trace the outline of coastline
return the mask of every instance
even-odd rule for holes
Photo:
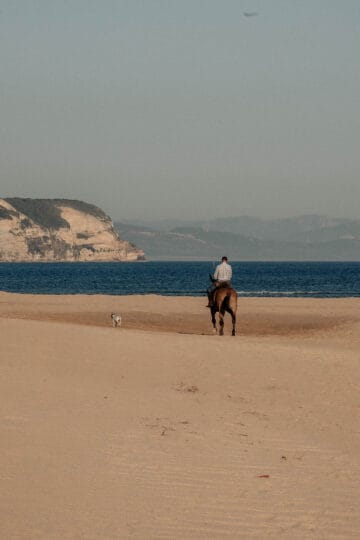
[[[225,319],[225,337],[213,336],[205,298],[198,297],[58,295],[27,295],[0,292],[1,367],[0,396],[2,414],[0,470],[4,487],[0,495],[1,537],[11,539],[102,538],[259,538],[359,538],[360,522],[356,502],[360,497],[359,378],[360,322],[359,299],[269,298],[238,298],[238,336],[230,337],[230,319]],[[122,328],[111,328],[110,312],[119,312],[123,318]]]

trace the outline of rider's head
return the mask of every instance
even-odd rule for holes
[[[221,262],[227,262],[228,260],[227,256],[223,256],[221,260],[223,261]]]

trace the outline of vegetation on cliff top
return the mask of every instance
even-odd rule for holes
[[[54,230],[62,228],[70,228],[69,224],[61,215],[60,206],[66,206],[74,209],[93,216],[104,221],[110,221],[110,218],[99,208],[94,205],[77,200],[59,199],[43,199],[21,198],[6,198],[5,200],[15,208],[19,212],[23,213],[35,223],[43,228]],[[5,218],[8,216],[1,212],[0,217]],[[1,207],[0,210],[8,212],[5,208]]]
[[[5,220],[12,219],[13,215],[17,215],[18,214],[14,211],[0,205],[0,220],[3,219],[7,219]]]

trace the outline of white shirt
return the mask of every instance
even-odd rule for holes
[[[232,275],[232,267],[225,261],[218,265],[215,271],[214,278],[218,281],[231,281]]]

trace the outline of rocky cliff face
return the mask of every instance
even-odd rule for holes
[[[101,210],[95,206],[79,201],[60,199],[30,199],[13,198],[9,199],[0,199],[0,261],[13,262],[23,262],[80,261],[135,261],[144,259],[144,252],[132,244],[121,239],[114,229],[111,219]]]

